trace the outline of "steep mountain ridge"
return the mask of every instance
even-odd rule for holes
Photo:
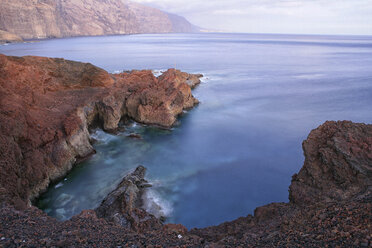
[[[182,17],[175,18],[173,14],[169,14],[154,8],[135,3],[125,0],[20,0],[0,0],[0,30],[19,36],[24,39],[38,39],[60,37],[83,36],[90,36],[116,34],[157,33],[182,32],[193,32],[198,29]]]

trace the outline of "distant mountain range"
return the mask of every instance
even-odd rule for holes
[[[197,32],[201,30],[189,22],[183,17],[164,12],[163,11],[126,0],[0,0],[0,41],[6,42],[17,41],[21,39],[37,39],[67,37],[78,36],[93,36],[115,34],[129,34],[148,33]]]

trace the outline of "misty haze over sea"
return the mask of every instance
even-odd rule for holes
[[[351,120],[355,122],[372,123],[372,37],[368,36],[259,35],[253,34],[212,34],[175,34],[89,37],[47,40],[34,43],[12,44],[0,47],[0,53],[19,56],[30,55],[57,57],[91,63],[111,72],[135,69],[153,69],[157,71],[173,67],[189,73],[201,73],[205,76],[201,85],[193,91],[194,96],[200,100],[201,104],[181,117],[180,123],[171,130],[163,130],[134,123],[128,124],[126,131],[116,136],[97,130],[91,135],[97,140],[95,147],[97,154],[74,169],[65,179],[51,187],[37,204],[50,214],[60,219],[68,218],[84,209],[97,207],[102,200],[130,170],[141,164],[148,168],[147,179],[154,185],[147,194],[146,207],[155,213],[159,211],[154,202],[162,207],[161,214],[168,216],[168,221],[183,224],[188,227],[205,227],[252,213],[256,207],[272,202],[287,201],[288,189],[292,175],[300,169],[304,160],[301,147],[301,143],[310,131],[327,120]],[[144,139],[131,139],[125,135],[134,132],[140,134]]]

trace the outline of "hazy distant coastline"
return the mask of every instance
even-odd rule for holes
[[[18,1],[0,0],[0,43],[17,42],[24,40],[28,40],[69,37],[82,36],[95,36],[117,34],[163,33],[180,33],[199,32],[200,28],[190,23],[183,17],[173,14],[164,12],[154,8],[145,6],[140,4],[125,0],[110,0],[103,2],[98,2],[94,0],[87,0],[83,2],[71,0],[64,1],[58,0],[34,1],[22,0]]]

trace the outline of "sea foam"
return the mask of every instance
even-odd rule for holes
[[[168,201],[162,198],[160,194],[154,188],[150,188],[145,191],[145,192],[142,197],[143,203],[143,208],[148,212],[153,215],[157,218],[163,217],[167,217],[171,216],[173,209],[172,204]]]

